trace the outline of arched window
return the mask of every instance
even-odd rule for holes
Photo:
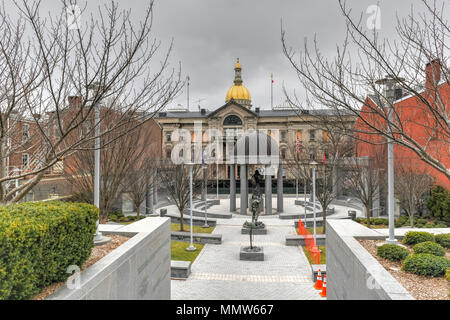
[[[224,126],[242,126],[242,121],[238,116],[234,115],[228,115],[230,116],[226,117],[223,123]]]

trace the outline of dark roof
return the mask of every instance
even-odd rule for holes
[[[175,112],[162,112],[156,114],[155,118],[206,118],[214,114],[228,105],[227,103],[226,105],[219,108],[213,111],[207,111],[203,114],[199,111]],[[246,110],[258,117],[264,118],[269,117],[279,117],[296,116],[301,115],[301,111],[287,110],[260,110],[259,113],[254,110]],[[305,115],[334,115],[338,114],[335,110],[331,109],[321,109],[319,110],[308,110],[307,113],[302,113]],[[344,110],[343,110],[338,113],[342,115],[346,113],[351,114]],[[161,116],[161,113],[165,113],[165,116]]]

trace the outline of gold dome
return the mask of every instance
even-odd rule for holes
[[[241,66],[238,57],[237,62],[235,68],[235,77],[234,84],[229,90],[226,96],[226,102],[233,100],[244,105],[251,107],[251,96],[249,90],[242,84],[241,69],[242,71]]]
[[[234,100],[251,100],[251,96],[249,91],[245,86],[241,84],[242,85],[233,85],[229,90],[226,96],[226,102],[228,102],[233,99]]]

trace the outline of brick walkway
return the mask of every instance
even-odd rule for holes
[[[311,276],[311,268],[301,248],[285,246],[285,236],[290,233],[295,234],[292,221],[282,221],[276,217],[261,217],[260,220],[265,222],[268,227],[268,234],[255,236],[255,245],[264,245],[265,261],[259,262],[239,261],[239,252],[241,245],[249,245],[249,236],[240,234],[242,225],[246,219],[236,215],[232,220],[219,220],[214,232],[222,235],[222,245],[206,245],[192,266],[192,273],[188,280],[184,281],[172,280],[172,300],[232,300],[236,299],[245,300],[263,299],[286,300],[299,300],[322,299],[317,291],[313,287]]]

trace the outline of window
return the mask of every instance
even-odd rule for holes
[[[310,141],[315,141],[315,130],[311,130],[309,131],[310,137]]]
[[[238,116],[234,115],[229,115],[231,116],[226,117],[223,123],[224,126],[242,126],[242,121]]]
[[[29,155],[27,154],[22,154],[22,166],[28,166],[29,162]]]
[[[285,160],[286,158],[286,149],[282,149],[281,152],[281,156],[282,160]]]
[[[29,137],[29,124],[23,124],[22,129],[22,136],[23,140],[27,140]]]
[[[169,159],[171,158],[171,150],[166,150],[166,158]]]
[[[171,142],[171,138],[172,132],[166,132],[166,142]]]
[[[310,160],[313,161],[315,160],[315,156],[314,153],[310,153]]]
[[[282,130],[281,133],[281,140],[282,142],[286,142],[287,132],[284,130]]]

